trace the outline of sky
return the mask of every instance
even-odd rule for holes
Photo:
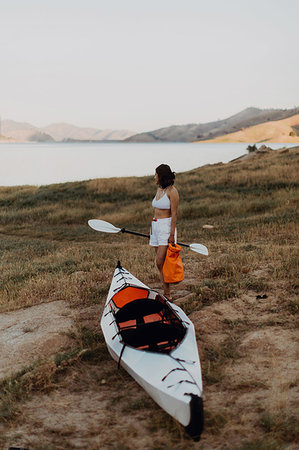
[[[80,126],[102,129],[126,129],[138,132],[152,130],[176,124],[203,123],[228,117],[250,106],[262,108],[291,108],[299,105],[299,61],[297,48],[299,40],[299,0],[41,0],[0,0],[0,115],[2,120],[9,119],[44,126],[51,123],[64,122]]]

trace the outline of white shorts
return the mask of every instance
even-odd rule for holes
[[[171,227],[171,216],[170,218],[158,219],[153,219],[153,220],[151,224],[150,243],[149,241],[150,246],[156,247],[161,246],[168,246],[168,240],[170,235]],[[177,235],[177,231],[175,228],[175,242],[176,244]]]

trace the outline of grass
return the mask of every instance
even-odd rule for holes
[[[267,383],[259,380],[243,380],[231,386],[224,371],[226,367],[237,363],[245,357],[240,350],[240,344],[245,334],[263,327],[278,329],[293,327],[298,310],[298,244],[298,147],[285,153],[273,152],[260,158],[227,164],[210,165],[177,175],[176,185],[181,197],[178,222],[179,239],[183,242],[201,242],[209,247],[210,255],[207,259],[186,250],[182,251],[186,277],[185,285],[189,294],[180,304],[188,315],[199,314],[224,303],[230,304],[245,295],[255,298],[257,294],[267,293],[267,316],[261,321],[244,316],[219,318],[222,339],[202,343],[200,329],[196,330],[203,352],[201,358],[207,402],[215,390],[244,393],[267,390]],[[0,258],[1,262],[0,283],[0,312],[8,312],[54,300],[67,300],[75,312],[89,310],[101,311],[110,285],[110,280],[118,259],[136,276],[149,285],[160,285],[152,251],[144,239],[120,234],[108,235],[97,233],[86,226],[89,218],[101,218],[117,226],[147,233],[152,214],[150,200],[156,191],[151,177],[132,178],[94,180],[37,187],[26,186],[0,188]],[[118,426],[116,418],[119,410],[127,417],[134,417],[137,424],[141,416],[154,448],[193,448],[183,429],[142,393],[126,402],[127,392],[135,393],[138,387],[123,370],[117,371],[108,353],[99,329],[98,316],[90,325],[79,313],[75,328],[70,331],[71,344],[67,350],[58,354],[50,361],[41,361],[11,378],[1,382],[0,423],[17,423],[25,402],[37,393],[56,391],[66,380],[71,379],[69,388],[83,393],[92,387],[96,393],[105,391],[111,400],[106,420],[115,436],[104,436],[100,446],[113,446],[118,435],[121,448],[132,448],[132,443],[141,436],[135,424]],[[257,412],[258,419],[253,425],[259,432],[255,439],[240,442],[240,449],[277,449],[294,440],[294,421],[292,415],[274,416],[263,410]],[[207,405],[205,441],[211,449],[214,441],[226,429],[224,438],[228,443],[231,435],[229,429],[234,409],[228,413],[229,400],[216,411]],[[271,305],[271,296],[278,292],[284,292],[279,304]],[[43,448],[51,448],[52,442],[45,443]],[[214,225],[211,229],[201,228],[206,224]],[[32,328],[25,328],[23,332],[30,333]],[[234,416],[234,429],[239,418]],[[65,448],[72,448],[68,442]]]
[[[241,356],[239,350],[240,336],[240,332],[230,331],[220,344],[204,345],[204,358],[202,361],[203,380],[205,385],[221,384],[224,379],[224,369],[229,364],[235,363]]]
[[[299,427],[298,418],[290,414],[285,416],[282,414],[264,414],[261,418],[260,422],[260,426],[269,434],[279,442],[286,442],[292,443],[296,442],[299,443]]]
[[[220,432],[223,427],[227,424],[229,420],[227,411],[219,411],[216,413],[214,413],[206,409],[205,412],[205,428],[208,430],[212,430],[212,432]]]
[[[281,450],[285,448],[287,448],[286,447],[279,444],[271,439],[253,439],[255,440],[244,442],[239,448],[238,446],[237,450]]]
[[[55,370],[53,366],[50,362],[38,362],[33,365],[25,368],[11,377],[0,382],[0,421],[5,423],[10,422],[17,416],[21,409],[22,403],[27,400],[32,392],[36,391],[43,392],[48,390],[51,386]]]
[[[65,352],[55,354],[53,361],[41,360],[19,372],[11,377],[0,382],[0,422],[11,422],[19,413],[23,402],[27,400],[34,392],[47,392],[56,388],[59,382],[59,376],[66,371],[67,368],[82,361],[85,361],[90,364],[95,363],[104,362],[110,359],[102,334],[95,330],[79,324],[75,330],[68,333],[68,335],[73,341],[72,346]]]

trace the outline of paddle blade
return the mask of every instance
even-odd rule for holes
[[[189,245],[190,249],[193,250],[193,251],[207,256],[208,255],[208,251],[207,247],[201,244],[195,243],[193,243]]]
[[[105,221],[96,219],[92,219],[88,221],[88,225],[93,229],[97,231],[99,231],[107,233],[117,233],[122,230],[121,229],[116,227],[113,225]]]

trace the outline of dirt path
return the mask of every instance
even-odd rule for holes
[[[66,347],[69,343],[69,339],[62,333],[69,331],[73,323],[73,314],[67,303],[63,301],[50,302],[31,307],[26,309],[0,314],[0,346],[1,350],[0,369],[0,379],[7,377],[42,358],[47,358]]]
[[[206,433],[203,433],[202,444],[204,449],[240,448],[242,441],[255,441],[264,438],[263,420],[278,420],[279,415],[284,420],[299,413],[299,392],[297,380],[299,371],[298,352],[299,338],[292,315],[285,312],[283,304],[284,292],[277,290],[277,295],[271,294],[265,299],[257,299],[256,293],[252,292],[235,299],[214,304],[190,316],[197,330],[201,331],[198,342],[201,356],[204,366],[203,370],[207,380],[205,388],[206,422]],[[226,362],[220,369],[217,362],[223,358]],[[289,449],[299,448],[295,443],[285,447]],[[277,429],[282,425],[279,421]],[[255,448],[263,448],[256,444]],[[215,429],[219,429],[216,436]]]
[[[9,445],[22,446],[31,450],[43,448],[61,449],[164,448],[215,450],[221,449],[262,448],[279,449],[271,444],[275,439],[280,439],[280,433],[294,433],[294,425],[285,425],[291,415],[295,416],[299,401],[297,378],[299,367],[297,354],[298,340],[293,317],[285,308],[283,288],[278,288],[264,298],[257,298],[257,294],[253,291],[230,300],[218,302],[190,314],[196,329],[204,379],[205,430],[200,443],[195,443],[187,438],[180,426],[158,407],[124,370],[118,370],[105,348],[104,344],[94,363],[77,361],[73,366],[68,366],[56,385],[47,392],[38,392],[25,402],[18,418],[4,430],[0,425],[0,448],[8,449]],[[25,310],[1,315],[1,345],[5,345],[5,363],[1,360],[2,376],[12,370],[10,355],[14,352],[14,367],[25,364],[37,357],[49,355],[66,343],[60,333],[69,329],[72,324],[72,312],[64,302],[54,302]],[[84,321],[97,330],[100,309],[97,305],[82,309],[80,316]],[[176,303],[184,305],[193,298],[182,286],[176,291]],[[270,439],[264,428],[271,419],[280,421],[274,424]],[[291,435],[285,448],[292,450],[298,448]],[[241,447],[245,443],[250,443],[251,447]]]

